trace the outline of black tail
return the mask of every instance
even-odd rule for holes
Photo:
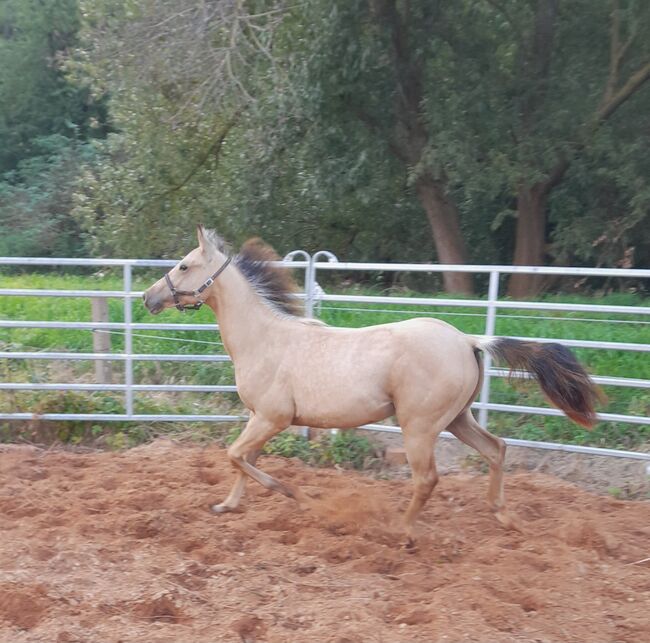
[[[488,353],[498,362],[503,362],[510,367],[511,373],[529,371],[537,381],[549,400],[575,422],[589,429],[597,423],[595,407],[597,402],[604,401],[604,396],[569,349],[559,343],[543,343],[531,341],[524,341],[508,338],[497,339],[479,343],[479,347]]]

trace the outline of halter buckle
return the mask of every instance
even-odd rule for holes
[[[198,310],[205,303],[200,298],[203,291],[212,285],[216,279],[232,260],[232,256],[227,258],[218,270],[210,277],[196,290],[191,292],[179,290],[174,286],[168,273],[165,274],[165,280],[170,291],[171,291],[175,306],[179,311],[184,312],[187,310]],[[192,295],[197,299],[197,303],[185,305],[181,304],[178,295]]]

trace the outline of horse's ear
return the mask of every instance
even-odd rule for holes
[[[199,246],[202,251],[205,251],[207,246],[204,233],[204,228],[203,224],[198,224],[197,227],[197,235]]]

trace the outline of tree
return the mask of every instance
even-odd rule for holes
[[[623,12],[618,0],[612,0],[611,5],[608,66],[599,61],[600,68],[590,70],[592,81],[588,97],[563,133],[549,141],[551,149],[544,162],[532,164],[538,175],[528,179],[523,173],[517,185],[517,230],[513,263],[517,265],[542,265],[545,257],[548,200],[552,192],[564,179],[572,163],[592,145],[597,131],[612,119],[617,112],[650,78],[650,49],[647,36],[650,32],[650,15],[648,3],[628,3]],[[560,99],[556,92],[549,92],[550,85],[563,86],[566,70],[553,68],[553,62],[564,61],[569,53],[575,54],[575,42],[572,38],[576,15],[589,19],[594,12],[599,21],[596,47],[586,39],[582,40],[580,54],[587,59],[608,43],[603,28],[605,22],[590,2],[587,11],[576,12],[576,5],[560,7],[557,0],[538,0],[530,36],[520,49],[522,73],[529,75],[533,82],[520,108],[520,129],[524,138],[530,138],[531,131],[542,128],[548,117],[542,113],[548,109],[547,98]],[[536,275],[515,275],[510,279],[509,292],[513,297],[527,296],[539,290],[541,280]],[[594,80],[602,77],[600,93],[593,90]]]
[[[328,137],[333,129],[347,140],[351,127],[364,127],[396,161],[396,167],[409,181],[427,217],[440,263],[468,263],[468,254],[458,210],[452,197],[445,172],[432,153],[429,145],[431,133],[424,107],[434,87],[428,82],[427,67],[429,59],[437,54],[436,25],[444,14],[443,3],[405,3],[392,0],[357,1],[331,4],[323,2],[311,3],[304,9],[299,28],[305,32],[293,54],[296,61],[291,80],[296,88],[295,94],[301,102],[297,112]],[[463,293],[473,292],[471,276],[466,273],[446,273],[444,279],[446,290]]]
[[[6,0],[0,6],[0,57],[3,62],[0,71],[0,174],[15,168],[21,160],[39,152],[36,140],[40,137],[58,134],[73,138],[102,135],[103,106],[90,101],[86,91],[73,86],[65,78],[60,66],[60,56],[75,43],[79,20],[76,0]]]
[[[647,102],[637,100],[637,95],[650,76],[650,48],[644,34],[650,33],[650,6],[646,3],[621,3],[563,2],[556,0],[537,0],[533,3],[485,1],[473,3],[490,27],[480,32],[485,52],[492,49],[491,66],[486,67],[477,61],[474,68],[483,67],[479,99],[489,110],[489,127],[498,133],[497,137],[476,126],[454,128],[454,134],[462,141],[471,138],[481,151],[483,171],[495,183],[502,181],[512,200],[512,208],[506,207],[495,222],[498,227],[510,213],[517,219],[512,260],[515,265],[543,265],[547,260],[552,227],[548,219],[551,195],[566,178],[570,169],[585,158],[603,128],[611,128],[623,133],[625,126],[623,114],[647,122]],[[537,275],[514,275],[509,282],[509,294],[515,297],[528,296],[539,291],[543,281]],[[465,174],[461,180],[469,186],[477,181]]]
[[[118,248],[123,252],[147,252],[158,255],[175,254],[187,229],[213,207],[220,161],[232,132],[252,117],[261,88],[275,72],[270,51],[274,30],[281,16],[280,8],[271,2],[243,3],[238,0],[226,0],[214,3],[192,0],[181,5],[170,0],[140,3],[129,0],[82,0],[81,45],[67,63],[68,72],[80,85],[87,85],[96,97],[109,96],[111,123],[116,131],[104,143],[94,164],[86,168],[74,213],[92,237],[96,253]],[[163,230],[165,234],[151,235],[153,230]]]
[[[159,138],[175,146],[189,134],[209,123],[215,128],[214,140],[223,140],[221,127],[226,127],[229,140],[244,142],[255,157],[279,159],[287,140],[293,140],[289,167],[301,158],[310,162],[295,179],[311,183],[312,190],[302,202],[325,204],[329,197],[348,200],[352,189],[350,177],[363,175],[369,159],[375,159],[378,171],[372,187],[357,203],[358,211],[366,208],[369,201],[382,196],[390,202],[403,201],[410,188],[420,198],[433,233],[439,260],[450,264],[468,261],[458,213],[441,173],[436,172],[423,158],[428,133],[420,104],[423,100],[424,56],[419,49],[427,43],[427,25],[436,19],[435,12],[426,14],[426,24],[420,24],[422,16],[398,11],[394,2],[342,4],[328,15],[328,3],[303,4],[283,13],[280,5],[262,4],[263,8],[238,2],[219,3],[208,16],[204,3],[191,3],[179,11],[174,3],[158,0],[146,6],[94,0],[83,5],[87,17],[83,51],[76,58],[76,66],[99,91],[110,91],[113,121],[129,151],[126,162],[139,156],[131,142],[143,141],[149,103],[166,103],[157,120]],[[146,212],[180,196],[180,191],[162,181],[151,191],[152,181],[141,181],[141,196],[118,201],[146,218]],[[364,146],[336,156],[349,166],[350,176],[335,172],[335,182],[324,175],[330,156],[351,140],[350,125],[358,129],[361,122],[366,133],[351,138],[364,140]],[[389,64],[360,68],[352,38],[359,34],[372,52],[363,59],[391,57]],[[462,273],[445,274],[447,289],[470,293],[471,277]],[[324,153],[320,160],[309,155],[303,142],[296,142],[296,132],[308,130],[311,147]],[[191,174],[194,189],[203,172],[189,169],[198,159],[182,164],[174,153],[175,166]],[[106,210],[89,197],[84,214],[87,225],[95,225],[88,211],[94,207],[101,220]],[[248,177],[248,190],[258,194],[258,175]],[[345,93],[358,80],[369,93]],[[378,226],[386,231],[400,227],[399,218]],[[318,92],[334,97],[319,105],[313,100]],[[152,160],[161,157],[149,154],[149,168],[139,167],[151,179]],[[376,142],[393,153],[392,160],[385,159]],[[349,225],[348,234],[358,240],[358,225]],[[380,177],[394,191],[391,196],[378,182]],[[229,143],[218,147],[222,156],[228,156]],[[211,146],[192,137],[198,149]],[[334,121],[339,140],[329,132]],[[421,239],[418,225],[410,234]],[[151,199],[153,190],[165,199]],[[411,188],[405,185],[409,171]],[[333,53],[344,52],[343,60]],[[329,84],[320,81],[330,75]],[[376,80],[381,85],[372,92]],[[266,172],[278,176],[271,167]],[[314,84],[312,73],[320,79]]]
[[[393,0],[356,0],[332,3],[321,0],[284,7],[281,2],[187,2],[181,7],[171,0],[83,0],[83,44],[68,68],[100,95],[108,95],[114,132],[84,176],[76,210],[99,247],[143,250],[135,240],[148,236],[152,254],[174,254],[189,224],[206,218],[234,239],[253,231],[309,248],[325,244],[356,257],[431,259],[431,237],[440,262],[540,262],[572,257],[582,261],[613,261],[614,252],[629,253],[626,245],[647,220],[644,155],[636,135],[650,126],[645,78],[647,5],[630,0],[609,6],[584,0],[461,0],[455,3]],[[472,282],[459,273],[446,277],[447,289],[469,293]],[[540,287],[534,278],[511,281],[511,293],[518,295]],[[599,241],[606,230],[626,230],[615,244]],[[570,234],[582,235],[572,250]],[[150,235],[157,226],[164,235]]]
[[[57,134],[30,141],[32,156],[19,162],[16,169],[5,174],[0,184],[0,256],[49,256],[62,257],[83,255],[85,251],[81,230],[70,214],[73,196],[81,164],[89,161],[93,153],[92,147]]]

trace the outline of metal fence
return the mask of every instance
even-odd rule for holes
[[[546,302],[512,301],[500,297],[499,282],[501,276],[517,273],[581,277],[650,278],[650,270],[421,264],[363,263],[342,263],[330,252],[320,251],[312,255],[298,249],[285,257],[284,264],[304,271],[304,296],[306,314],[312,317],[319,307],[329,302],[356,304],[391,304],[478,309],[485,318],[484,336],[494,336],[499,310],[600,313],[649,317],[637,323],[650,325],[650,307]],[[70,420],[155,422],[178,421],[238,422],[247,420],[245,416],[195,414],[139,414],[134,412],[134,395],[140,392],[166,391],[173,392],[236,392],[234,384],[223,385],[135,384],[132,365],[137,361],[191,361],[230,362],[228,355],[212,352],[204,355],[133,353],[133,333],[143,330],[214,331],[219,327],[213,324],[153,323],[134,323],[131,304],[143,294],[132,287],[133,269],[160,267],[166,269],[174,265],[175,261],[157,260],[9,258],[0,258],[0,266],[64,266],[121,268],[123,273],[122,291],[92,290],[15,289],[0,288],[0,296],[39,297],[118,298],[123,302],[123,322],[0,320],[0,328],[47,328],[121,332],[124,336],[124,352],[87,353],[52,351],[1,351],[0,359],[22,360],[106,360],[122,362],[124,367],[123,383],[113,384],[0,382],[0,390],[115,391],[124,394],[124,413],[46,413],[37,416],[27,412],[0,413],[0,420]],[[413,297],[327,294],[320,288],[317,279],[319,271],[428,273],[465,272],[489,276],[488,299],[417,298]],[[488,411],[546,415],[563,415],[554,408],[499,404],[490,401],[491,378],[507,376],[507,371],[493,367],[486,356],[486,375],[479,400],[473,405],[479,412],[479,422],[486,425]],[[650,454],[583,446],[509,439],[507,443],[515,445],[650,460]],[[560,341],[566,346],[591,349],[631,351],[643,354],[650,352],[650,344],[534,337],[539,342]],[[650,388],[650,379],[599,376],[594,378],[599,384],[644,389]],[[650,425],[650,417],[639,415],[603,413],[599,417],[604,421]],[[374,424],[364,427],[376,431],[399,432],[399,427]]]

